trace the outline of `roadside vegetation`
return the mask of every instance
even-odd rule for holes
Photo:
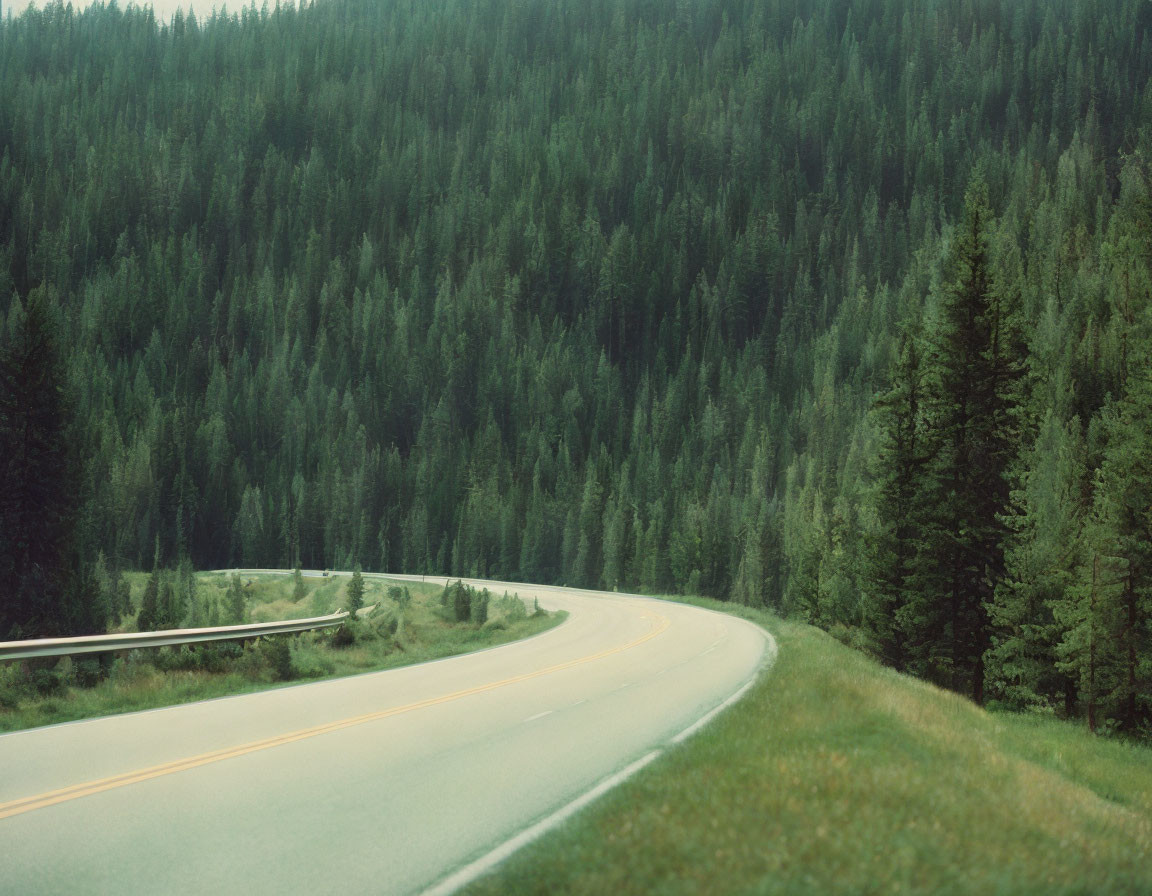
[[[1082,726],[1044,714],[989,712],[958,695],[886,668],[814,627],[777,619],[764,612],[706,601],[693,601],[710,608],[735,611],[773,631],[781,649],[776,663],[739,702],[700,732],[563,826],[464,891],[470,894],[527,893],[1044,893],[1152,893],[1152,750],[1127,740],[1090,735]]]
[[[226,643],[127,651],[112,655],[0,664],[0,731],[10,731],[66,721],[158,707],[265,689],[285,682],[323,679],[391,668],[473,651],[537,634],[561,621],[562,614],[527,609],[519,596],[478,591],[456,583],[446,588],[431,584],[397,582],[354,576],[231,575],[226,573],[203,573],[193,576],[196,607],[184,607],[184,619],[196,624],[227,624],[238,621],[262,622],[322,615],[359,603],[361,609],[355,621],[333,630]],[[126,605],[119,629],[133,632],[157,577],[140,572],[123,575]],[[162,573],[157,591],[163,606],[168,577]]]

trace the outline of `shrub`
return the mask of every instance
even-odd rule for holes
[[[483,626],[486,622],[488,618],[488,611],[490,595],[486,588],[483,592],[471,591],[470,610],[470,619],[478,626]]]
[[[297,678],[316,678],[331,674],[335,669],[335,664],[321,652],[308,646],[301,647],[298,643],[297,648],[293,653],[293,669]]]
[[[447,612],[447,619],[459,622],[467,622],[471,620],[473,590],[464,585],[461,580],[446,586],[441,595],[441,605]]]
[[[151,658],[152,664],[158,669],[164,671],[191,671],[203,668],[204,664],[203,656],[200,649],[194,645],[174,646],[153,651]]]
[[[390,636],[394,636],[398,628],[398,616],[393,612],[386,610],[378,614],[374,614],[372,620],[372,625],[375,631],[379,634]]]
[[[352,577],[346,589],[346,594],[349,614],[353,616],[363,607],[364,603],[365,584],[361,572],[359,564],[356,564]]]
[[[113,662],[108,676],[112,682],[121,687],[130,686],[148,676],[153,668],[143,651],[129,651],[116,658]]]
[[[15,709],[19,704],[22,692],[26,683],[25,679],[18,665],[10,663],[0,664],[0,709]]]
[[[264,659],[278,680],[287,681],[295,677],[289,638],[285,636],[264,638],[261,642],[261,647]]]
[[[259,680],[263,678],[267,668],[263,651],[259,644],[245,644],[242,654],[235,664],[234,669],[245,677],[252,680]]]
[[[508,623],[514,623],[527,617],[527,611],[523,602],[517,595],[511,595],[506,592],[494,603],[498,611]]]
[[[74,683],[75,679],[74,672],[74,664],[72,656],[63,656],[56,660],[54,664],[49,660],[44,661],[45,667],[53,668],[61,683],[65,687]]]
[[[105,676],[104,666],[99,657],[84,657],[74,662],[74,676],[77,685],[82,688],[91,688],[98,684]]]
[[[31,686],[38,696],[51,696],[60,694],[63,689],[63,681],[54,669],[41,668],[33,671],[31,677]]]
[[[401,610],[405,609],[409,604],[411,600],[411,595],[407,587],[393,585],[388,588],[387,593],[388,598],[396,603]]]
[[[243,655],[243,648],[240,642],[216,642],[204,644],[195,649],[200,667],[206,671],[214,673],[221,673],[226,671],[234,665]]]
[[[356,623],[351,618],[342,625],[332,630],[330,642],[331,646],[335,648],[344,648],[352,645],[357,641]]]
[[[239,573],[233,573],[227,595],[227,602],[228,624],[242,624],[244,620],[247,597]]]

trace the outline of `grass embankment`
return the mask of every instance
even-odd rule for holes
[[[243,646],[235,643],[124,652],[93,674],[91,660],[63,658],[52,668],[16,663],[0,664],[0,732],[262,690],[286,683],[317,680],[392,668],[474,651],[537,634],[561,621],[562,614],[527,613],[518,599],[493,594],[485,624],[454,621],[450,609],[441,607],[442,588],[432,584],[399,583],[367,578],[363,605],[373,609],[354,624],[354,641],[334,630],[265,639]],[[305,578],[306,593],[295,601],[292,575],[244,575],[248,621],[259,622],[324,615],[346,605],[347,576]],[[225,604],[229,580],[225,574],[198,574],[197,593],[204,606]],[[148,575],[130,574],[131,601],[138,610]],[[407,589],[408,600],[389,595],[389,585]],[[122,629],[136,630],[130,617]]]
[[[1152,893],[1152,749],[1091,736],[1081,727],[1052,718],[986,712],[958,696],[884,668],[818,630],[751,611],[742,614],[772,631],[781,649],[775,666],[732,709],[600,801],[466,890],[470,894],[535,893],[1038,893]]]

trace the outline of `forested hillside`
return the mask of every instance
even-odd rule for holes
[[[1152,714],[1152,199],[1152,4],[1142,0],[318,0],[312,5],[158,24],[147,10],[110,6],[79,12],[55,4],[0,24],[0,308],[2,319],[0,578],[17,583],[32,610],[0,613],[0,628],[27,633],[80,629],[104,615],[85,570],[102,551],[108,567],[330,566],[459,574],[658,592],[693,592],[780,609],[829,627],[894,664],[984,699],[1053,707],[1137,732]],[[36,576],[55,564],[81,582],[87,609],[65,611]],[[30,520],[45,505],[59,509],[48,523],[57,559],[29,560]],[[36,430],[59,455],[50,465],[29,463],[21,423],[52,418]]]

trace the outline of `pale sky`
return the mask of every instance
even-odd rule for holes
[[[169,20],[174,12],[178,9],[194,11],[198,19],[207,18],[215,8],[226,7],[231,13],[251,5],[251,0],[173,0],[132,0],[133,4],[140,6],[151,5],[157,18],[162,21]],[[29,6],[43,7],[45,3],[41,0],[0,0],[4,17],[17,16]],[[71,0],[73,7],[78,10],[90,5],[89,0]],[[129,5],[128,0],[117,0],[118,5],[123,8]],[[261,8],[266,0],[256,0],[257,9]],[[270,9],[276,5],[275,0],[267,0]]]

